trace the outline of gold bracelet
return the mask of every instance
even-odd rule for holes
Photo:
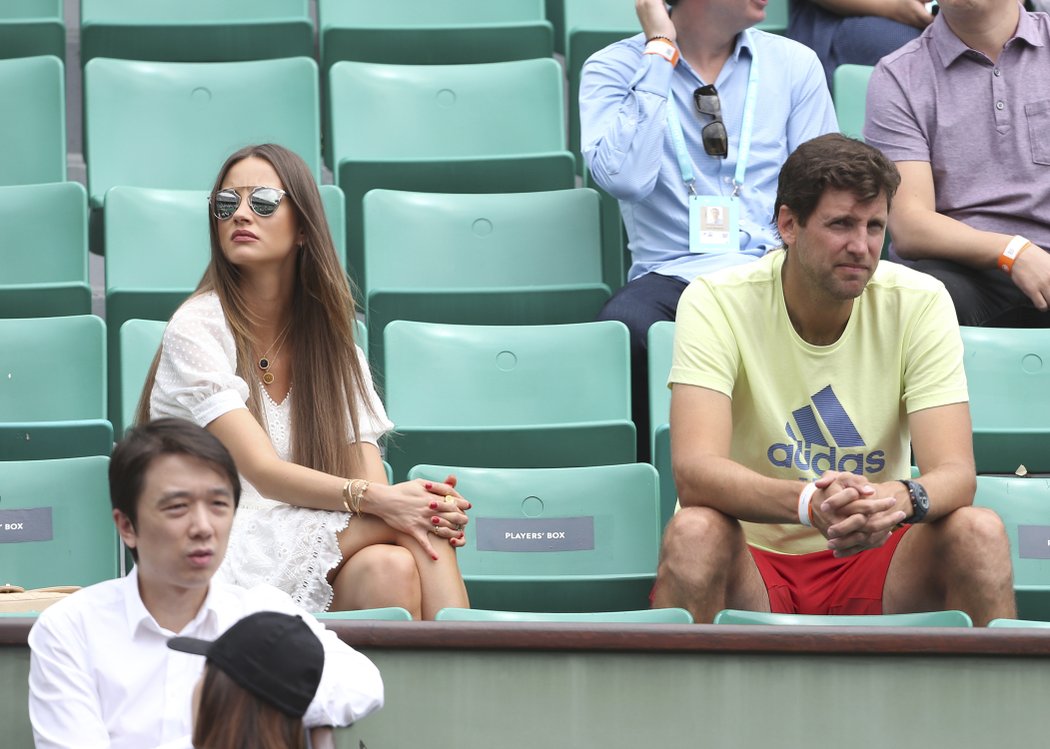
[[[352,480],[347,480],[344,485],[342,492],[344,507],[346,511],[351,513],[353,512],[350,505],[351,495],[351,488]]]
[[[364,494],[370,486],[370,481],[363,479],[354,479],[347,482],[344,488],[344,503],[348,511],[354,514],[362,514],[361,508],[361,504]],[[345,497],[349,493],[349,500]]]

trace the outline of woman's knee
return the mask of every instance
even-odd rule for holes
[[[375,544],[360,550],[352,559],[354,576],[362,580],[377,582],[394,589],[418,592],[420,584],[418,571],[415,560],[407,549],[393,544]]]

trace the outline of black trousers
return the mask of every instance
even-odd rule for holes
[[[968,326],[1009,327],[1050,327],[1050,314],[1036,310],[1026,295],[1016,286],[1008,275],[997,268],[989,269],[977,269],[937,258],[915,261],[903,261],[906,265],[935,277],[944,283],[954,303],[959,324]]]

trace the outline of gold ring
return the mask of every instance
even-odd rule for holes
[[[445,495],[443,499],[444,502],[448,503],[455,504],[455,498],[450,495]]]

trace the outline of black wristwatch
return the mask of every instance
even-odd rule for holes
[[[919,523],[923,521],[928,513],[930,507],[930,503],[928,495],[924,487],[918,482],[911,480],[899,480],[908,490],[910,497],[912,506],[913,514],[904,520],[903,523],[914,524]]]

